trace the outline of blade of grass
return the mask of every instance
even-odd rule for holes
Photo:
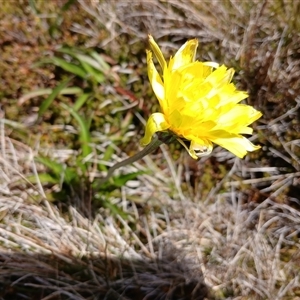
[[[93,51],[87,54],[85,54],[78,50],[71,49],[64,47],[63,47],[58,50],[59,52],[67,54],[77,59],[78,61],[87,63],[88,64],[94,68],[102,72],[107,72],[110,68],[109,66],[97,52]]]
[[[115,148],[110,145],[109,145],[105,151],[103,157],[103,161],[108,161],[110,160],[112,156],[115,151]],[[102,171],[107,171],[107,166],[106,166],[102,164],[98,164],[99,170]]]
[[[110,67],[104,60],[101,55],[100,56],[97,52],[93,51],[92,50],[91,55],[96,61],[97,59],[97,61],[100,66],[100,70],[105,73],[109,71]]]
[[[78,111],[86,102],[90,97],[91,99],[91,94],[87,93],[83,93],[85,94],[80,95],[77,99],[73,107],[74,111]]]
[[[37,8],[35,0],[29,0],[28,3],[29,1],[29,5],[34,13],[36,14],[40,13],[39,12]]]
[[[32,98],[40,96],[52,94],[53,90],[54,89],[48,88],[45,89],[41,89],[35,90],[31,92],[25,94],[19,98],[18,103],[20,105]],[[78,87],[71,87],[61,90],[59,94],[62,95],[71,95],[80,94],[84,91]]]
[[[128,214],[122,210],[116,205],[112,203],[107,199],[107,200],[102,199],[102,201],[101,201],[103,206],[110,210],[112,214],[116,215],[120,215],[123,219],[127,220],[128,218]]]
[[[91,57],[87,55],[82,54],[78,54],[76,55],[77,59],[81,62],[84,62],[88,64],[94,68],[100,71],[102,71],[102,69],[101,69],[99,64],[96,60]]]
[[[2,118],[1,120],[0,118],[0,122],[13,128],[18,129],[26,129],[26,126],[18,122],[17,122],[7,119]]]
[[[42,60],[38,63],[34,64],[34,66],[38,66],[42,64],[53,64],[59,67],[60,67],[66,71],[85,79],[87,75],[85,71],[79,66],[72,63],[70,63],[63,59],[56,57],[52,57],[54,58]]]
[[[95,78],[98,83],[103,83],[105,79],[104,75],[100,72],[98,71],[90,65],[84,61],[80,61],[80,62],[82,66],[85,70],[87,74],[88,74],[92,77]]]
[[[48,173],[39,173],[37,179],[37,176],[33,175],[28,176],[27,179],[30,183],[35,184],[39,181],[39,182],[43,184],[47,184],[51,183],[52,184],[56,184],[58,180],[52,176]]]
[[[37,159],[36,160],[41,163],[52,171],[57,178],[57,183],[61,182],[61,178],[63,177],[63,181],[69,184],[70,184],[77,174],[75,173],[73,169],[66,167],[60,163],[54,161],[49,158],[40,156],[35,158]]]
[[[82,150],[83,156],[85,157],[89,155],[92,151],[91,147],[89,145],[91,138],[89,130],[88,122],[81,117],[76,110],[63,103],[60,103],[61,106],[66,110],[75,118],[79,125],[80,131],[79,136],[80,134],[80,139]]]
[[[98,53],[94,51],[90,52],[88,55],[86,54],[81,53],[78,51],[64,47],[58,50],[59,52],[67,54],[75,58],[80,62],[84,62],[91,66],[95,69],[103,73],[107,73],[109,71],[110,67]]]
[[[53,90],[51,94],[44,100],[39,109],[38,115],[39,119],[43,114],[49,107],[55,99],[68,84],[71,81],[72,77],[65,80],[61,83],[54,89]]]
[[[139,175],[147,174],[147,172],[145,171],[137,171],[139,172],[135,172],[118,176],[112,178],[114,183],[117,187],[121,187],[123,186],[130,180],[136,179]]]

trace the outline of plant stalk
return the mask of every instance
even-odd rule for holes
[[[164,143],[168,144],[174,140],[175,139],[174,135],[169,134],[171,133],[159,132],[153,139],[149,145],[148,145],[142,150],[131,157],[128,158],[122,161],[117,163],[111,167],[108,171],[107,175],[100,181],[100,185],[106,182],[113,174],[115,170],[119,169],[119,168],[133,163],[149,154],[158,148]]]

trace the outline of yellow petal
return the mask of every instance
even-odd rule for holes
[[[237,104],[228,111],[223,113],[219,118],[218,121],[219,126],[228,131],[232,133],[241,134],[241,133],[248,134],[249,134],[249,129],[247,129],[247,126],[255,121],[262,116],[261,112],[258,111],[251,106],[246,105],[242,104]]]
[[[167,65],[163,55],[159,47],[151,35],[148,35],[148,38],[151,49],[153,52],[159,63],[162,68],[163,71]]]
[[[212,143],[208,142],[199,144],[193,141],[191,141],[190,148],[189,154],[190,152],[190,154],[193,158],[196,157],[198,158],[209,155],[212,151],[213,150],[213,146]]]
[[[219,145],[236,155],[237,157],[242,158],[246,155],[248,151],[251,152],[260,149],[260,146],[257,146],[253,144],[246,138],[242,136],[237,135],[233,135],[231,136],[227,136],[216,138],[211,138],[211,140],[215,143]]]
[[[197,139],[197,141],[193,140],[191,141],[189,149],[186,145],[182,139],[178,138],[176,139],[182,144],[189,154],[193,159],[197,159],[201,157],[209,155],[212,151],[213,150],[213,146],[212,143],[206,140]]]
[[[152,53],[151,51],[147,51],[146,50],[147,54],[148,75],[152,87],[155,94],[159,101],[161,107],[164,112],[166,104],[165,101],[165,94],[164,85],[161,78],[154,65],[152,58]]]
[[[169,113],[174,110],[175,101],[177,100],[177,96],[179,91],[179,88],[173,88],[175,87],[179,87],[179,86],[181,82],[182,75],[180,73],[176,72],[172,72],[167,68],[165,68],[163,75],[164,89],[165,97],[165,101],[164,105],[168,107],[164,111],[165,115],[169,110],[168,114]],[[184,103],[181,104],[184,105]]]
[[[237,131],[233,133],[242,134],[246,134],[251,135],[253,133],[253,129],[247,126],[243,127],[240,127],[238,131]]]
[[[222,65],[211,73],[206,79],[205,82],[209,82],[213,88],[209,94],[207,96],[208,98],[214,96],[218,91],[221,87],[229,83],[231,80],[234,74],[234,70],[232,69],[228,69],[223,65]]]
[[[151,141],[154,134],[159,131],[163,131],[167,130],[170,126],[166,121],[166,120],[163,114],[161,113],[153,113],[149,118],[146,125],[145,134],[140,143],[141,143],[142,146],[148,145]]]
[[[180,128],[182,124],[182,116],[180,112],[176,109],[174,109],[170,114],[168,117],[168,121],[169,121],[171,125],[172,123],[172,127],[171,130],[174,126],[174,128]]]
[[[238,91],[234,85],[235,84],[230,83],[223,86],[217,91],[220,98],[220,103],[219,101],[218,107],[224,106],[228,104],[228,103],[235,104],[248,97],[248,95],[246,92],[242,91]]]
[[[219,66],[219,64],[215,62],[211,62],[207,61],[209,62],[203,62],[204,65],[215,68],[216,70]]]
[[[187,151],[192,158],[194,159],[198,159],[198,157],[192,152],[190,150],[186,145],[182,139],[178,138],[177,139],[180,143]]]
[[[197,39],[194,39],[187,41],[177,52],[174,57],[170,59],[169,65],[169,69],[174,70],[175,70],[183,66],[191,63],[195,61],[195,58],[198,45],[198,41]]]

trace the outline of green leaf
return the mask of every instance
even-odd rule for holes
[[[54,58],[50,59],[50,63],[52,61],[53,64],[60,67],[66,71],[78,76],[84,79],[87,77],[87,74],[83,68],[77,65],[68,62],[63,59],[56,57],[52,57]]]
[[[79,115],[77,111],[74,110],[74,109],[63,103],[59,104],[65,109],[75,118],[79,125],[80,131],[80,133],[79,133],[82,150],[83,156],[85,157],[89,155],[92,151],[91,147],[89,145],[91,138],[89,130],[89,128],[87,125],[88,123]]]
[[[39,173],[38,176],[34,175],[27,176],[26,178],[30,183],[35,184],[38,182],[42,183],[43,184],[48,184],[50,183],[55,184],[59,182],[57,178],[55,178],[48,173]]]
[[[124,220],[128,219],[128,214],[127,214],[116,205],[107,200],[105,202],[103,199],[103,206],[109,209],[110,210],[112,214],[116,215],[120,215]]]
[[[88,64],[94,68],[102,72],[102,70],[101,66],[98,62],[98,61],[87,55],[82,54],[78,54],[76,55],[77,59],[81,62],[84,62]]]
[[[59,52],[67,54],[77,59],[78,61],[87,63],[94,68],[104,73],[110,70],[110,66],[105,62],[101,55],[94,51],[90,52],[90,54],[85,54],[78,50],[74,50],[66,47],[63,47],[58,50]]]
[[[139,175],[145,174],[148,172],[143,171],[139,171],[137,172],[130,173],[128,174],[120,175],[116,177],[113,177],[113,181],[114,183],[117,187],[121,187],[123,186],[130,180],[136,179]]]
[[[62,53],[67,54],[75,58],[78,53],[78,51],[76,50],[74,50],[73,46],[72,48],[64,46],[65,47],[62,47],[58,49],[57,48],[57,52],[58,52]]]
[[[100,67],[99,70],[100,70],[105,73],[109,71],[110,70],[110,66],[104,61],[103,57],[96,52],[92,50],[91,55],[98,63]]]
[[[83,93],[85,94],[80,95],[77,99],[74,105],[73,104],[73,109],[74,111],[78,111],[85,103],[90,97],[91,99],[91,94],[87,93]]]
[[[35,0],[29,0],[29,5],[35,14],[38,14],[39,12],[37,8]]]
[[[58,182],[65,182],[69,184],[73,181],[74,178],[76,178],[77,174],[73,169],[69,168],[62,164],[54,161],[46,157],[38,156],[40,157],[36,157],[36,160],[41,163],[52,171],[57,178]]]
[[[115,148],[110,145],[109,145],[105,151],[103,157],[103,161],[109,161],[115,151]],[[107,171],[107,166],[103,165],[105,164],[100,164],[98,165],[101,172],[102,171]]]
[[[52,94],[53,90],[54,89],[48,88],[45,89],[41,89],[35,90],[31,92],[25,94],[21,97],[19,99],[19,103],[23,103],[28,100],[32,98],[40,96]],[[60,91],[59,95],[70,95],[79,94],[83,92],[82,89],[81,89],[77,87],[68,87],[70,88],[66,88]]]
[[[99,54],[94,51],[89,55],[81,53],[78,51],[64,47],[58,50],[58,51],[69,55],[73,57],[78,60],[86,71],[96,77],[97,82],[101,83],[102,82],[103,82],[105,78],[104,74],[108,73],[110,69],[110,67]]]
[[[51,94],[44,100],[39,109],[38,115],[40,118],[43,114],[45,112],[55,99],[67,85],[70,81],[73,78],[67,78],[69,79],[65,80],[61,83],[54,89],[53,90]]]
[[[81,63],[86,72],[86,73],[95,78],[98,83],[102,83],[103,82],[105,78],[103,74],[96,70],[91,66],[85,62],[83,61],[81,61]]]

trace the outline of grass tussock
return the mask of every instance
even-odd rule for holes
[[[14,7],[7,2],[0,13],[0,46],[3,53],[0,65],[3,70],[0,83],[1,115],[0,134],[0,299],[293,299],[300,299],[300,253],[299,234],[300,230],[299,101],[299,3],[287,1],[133,1],[80,1],[63,3],[40,1],[21,2]],[[165,53],[171,55],[186,39],[196,37],[200,40],[199,59],[216,61],[236,69],[235,80],[240,88],[249,91],[247,102],[262,111],[265,116],[255,124],[252,140],[263,148],[241,161],[217,146],[212,156],[194,162],[174,143],[125,168],[116,171],[114,178],[104,185],[99,185],[109,166],[139,151],[138,141],[143,132],[144,119],[158,107],[146,77],[145,60],[145,43],[148,33],[153,34]]]

